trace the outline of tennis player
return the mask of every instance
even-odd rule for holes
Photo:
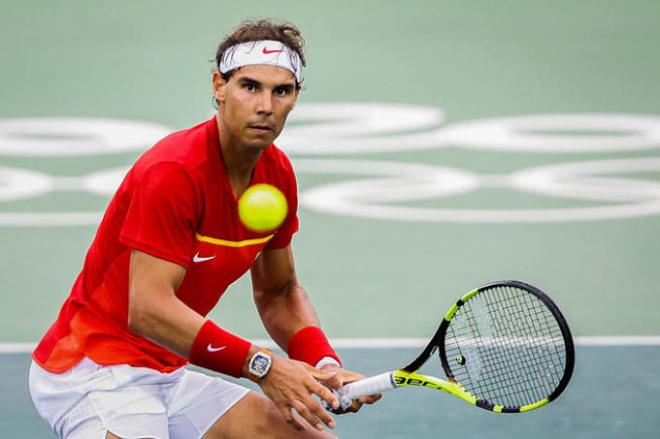
[[[295,104],[301,88],[301,69],[305,64],[302,38],[296,26],[263,21],[244,23],[220,43],[216,56],[217,70],[213,75],[213,91],[218,110],[213,119],[167,136],[146,152],[132,167],[108,206],[80,273],[58,317],[34,351],[30,375],[30,391],[37,410],[60,438],[322,438],[335,437],[323,428],[335,426],[333,419],[311,395],[337,408],[338,402],[330,390],[362,376],[344,369],[322,330],[311,302],[297,280],[291,245],[292,235],[298,230],[296,181],[289,159],[273,144]],[[266,330],[290,358],[284,358],[231,333],[206,318],[228,286],[250,269],[255,303]],[[255,233],[245,228],[238,220],[237,200],[250,184],[267,183],[278,187],[286,196],[290,212],[281,227],[271,233]],[[246,377],[258,383],[264,394],[185,368],[188,363],[235,377]],[[348,411],[357,411],[363,402],[374,403],[378,396],[355,401]]]

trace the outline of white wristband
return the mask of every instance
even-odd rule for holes
[[[320,360],[319,360],[315,366],[317,369],[321,369],[322,367],[326,365],[331,364],[341,367],[341,364],[334,359],[334,358],[325,356]]]

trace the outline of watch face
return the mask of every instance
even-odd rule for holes
[[[250,372],[260,378],[265,376],[269,370],[272,362],[272,359],[267,355],[263,353],[259,352],[253,356],[252,360],[250,364]]]

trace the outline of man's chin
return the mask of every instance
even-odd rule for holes
[[[274,138],[273,140],[272,136],[267,138],[254,138],[248,139],[243,143],[247,148],[255,150],[263,150],[273,143]]]
[[[263,134],[246,136],[245,140],[245,144],[251,147],[259,148],[263,149],[267,147],[273,143],[277,136],[272,133],[265,133]]]

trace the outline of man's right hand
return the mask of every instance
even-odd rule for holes
[[[321,404],[312,398],[310,394],[315,394],[334,408],[339,407],[339,402],[330,390],[318,382],[332,378],[336,371],[322,371],[302,362],[274,356],[271,368],[267,375],[258,382],[262,390],[276,405],[287,422],[298,430],[302,430],[303,426],[292,415],[291,409],[295,409],[309,424],[320,430],[324,428],[323,423],[331,429],[335,429],[335,422],[328,412],[323,408]]]

